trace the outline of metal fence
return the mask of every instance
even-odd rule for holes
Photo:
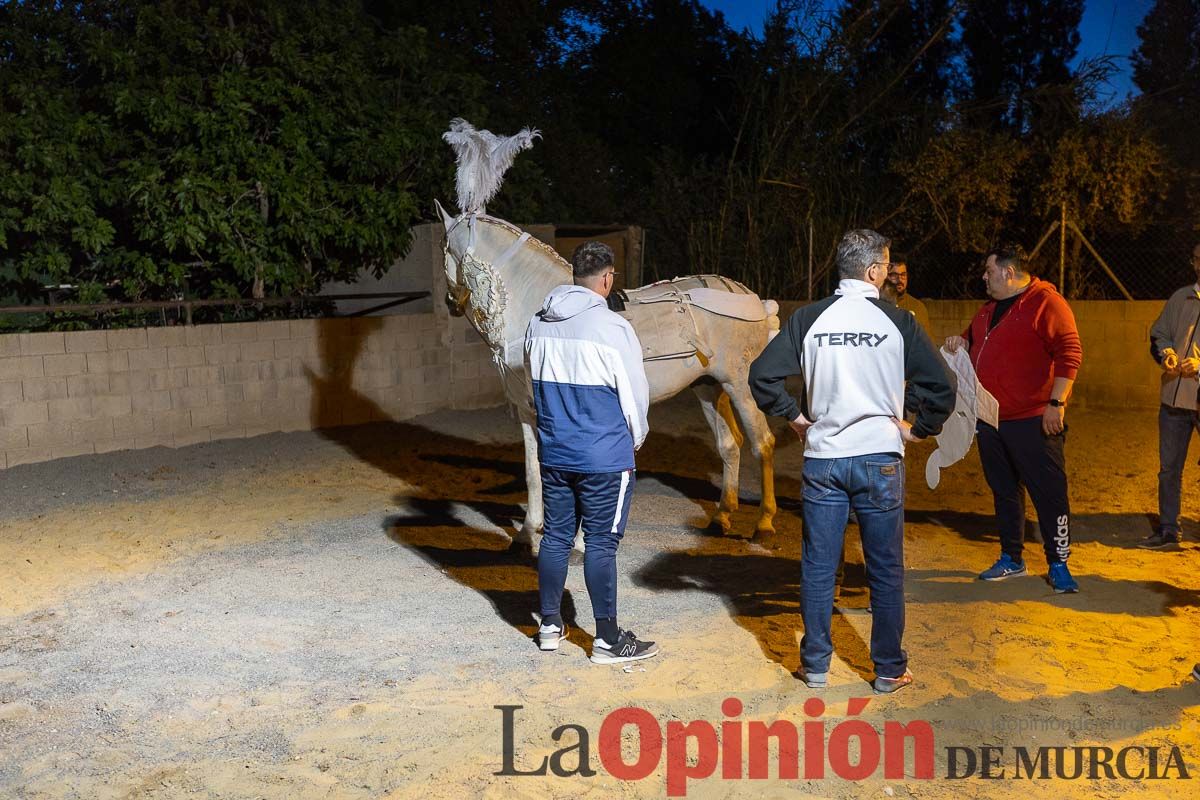
[[[1036,241],[1024,243],[1039,276],[1055,284],[1069,300],[1145,300],[1164,299],[1180,287],[1196,281],[1197,277],[1191,262],[1192,249],[1200,243],[1200,228],[1192,221],[1167,221],[1150,224],[1135,232],[1127,230],[1085,230],[1068,216],[1051,222]],[[960,254],[925,247],[908,256],[910,279],[909,290],[914,296],[945,299],[984,298],[980,254]]]
[[[83,303],[54,303],[0,306],[0,333],[30,331],[116,328],[181,324],[190,325],[199,322],[255,321],[261,319],[336,316],[362,316],[381,313],[430,296],[428,291],[379,292],[258,298],[189,299],[161,301]],[[379,301],[369,307],[346,313],[338,313],[337,302],[361,300]]]

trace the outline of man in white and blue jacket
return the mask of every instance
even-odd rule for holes
[[[579,245],[573,256],[573,284],[554,288],[525,331],[525,354],[536,414],[544,509],[544,534],[538,558],[541,623],[537,637],[540,650],[555,650],[568,633],[560,608],[575,532],[582,527],[585,545],[584,575],[597,626],[591,659],[595,663],[622,663],[656,656],[658,647],[618,627],[616,552],[627,522],[635,480],[634,454],[647,435],[648,386],[642,363],[640,343],[630,323],[606,306],[615,279],[613,251],[604,243],[592,241]]]
[[[869,583],[872,618],[870,653],[877,673],[873,683],[876,693],[891,693],[914,681],[902,643],[905,620],[904,596],[903,507],[905,489],[904,444],[938,434],[956,402],[943,361],[913,315],[879,298],[889,270],[890,241],[873,230],[855,230],[845,234],[836,251],[840,282],[835,295],[797,309],[751,367],[749,384],[757,404],[765,413],[784,418],[805,443],[803,474],[803,532],[801,611],[804,627],[800,658],[808,687],[826,688],[833,649],[831,627],[835,579],[849,512],[853,508],[859,523]],[[786,377],[802,375],[805,389],[798,402],[784,387]],[[904,420],[906,403],[916,412],[914,423]]]

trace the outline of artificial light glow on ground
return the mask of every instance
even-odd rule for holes
[[[782,438],[777,461],[780,550],[699,531],[715,504],[718,461],[696,404],[682,397],[654,408],[621,561],[621,623],[662,644],[662,655],[626,670],[588,663],[590,612],[580,567],[571,571],[567,608],[579,627],[556,654],[533,647],[536,574],[526,557],[505,553],[506,531],[524,499],[518,432],[503,410],[440,413],[409,422],[79,458],[8,469],[0,489],[0,796],[54,797],[659,797],[667,792],[666,760],[641,781],[620,781],[604,770],[596,753],[603,719],[624,705],[646,708],[659,722],[705,720],[720,728],[724,699],[741,701],[740,722],[807,721],[804,703],[815,695],[793,676],[798,666],[799,445]],[[989,498],[974,451],[931,493],[921,481],[927,446],[909,452],[906,644],[918,684],[855,714],[881,730],[887,721],[928,721],[936,738],[934,779],[884,778],[883,768],[857,784],[827,771],[824,779],[766,780],[706,778],[687,781],[688,797],[1007,797],[1018,791],[1033,797],[1187,797],[1189,783],[1098,778],[1011,780],[1015,748],[1064,747],[1177,747],[1193,777],[1200,777],[1200,685],[1186,676],[1200,656],[1196,465],[1185,473],[1185,546],[1171,553],[1134,549],[1155,507],[1156,429],[1152,410],[1072,412],[1068,456],[1076,539],[1071,563],[1081,594],[1056,596],[1045,583],[1040,545],[1029,544],[1031,576],[991,585],[973,579],[998,554]],[[835,658],[822,716],[831,731],[869,691],[869,618],[856,529],[851,526],[847,583],[834,618]],[[516,767],[529,771],[561,747],[550,732],[569,723],[590,731],[592,777],[502,776],[502,716],[496,705],[521,705],[513,730]],[[947,747],[1003,747],[1007,780],[947,779]],[[739,529],[755,523],[755,469],[746,457]]]

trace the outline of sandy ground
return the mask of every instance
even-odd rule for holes
[[[662,643],[662,655],[627,670],[588,663],[590,612],[580,567],[571,572],[567,608],[579,627],[556,655],[533,648],[536,576],[528,559],[505,550],[523,499],[518,431],[502,410],[436,414],[410,422],[89,457],[13,468],[0,476],[0,796],[19,798],[264,798],[657,797],[666,793],[663,764],[643,781],[618,781],[601,768],[596,748],[604,716],[623,706],[641,706],[660,720],[721,722],[724,698],[742,700],[741,720],[804,722],[803,702],[814,696],[793,674],[798,667],[798,444],[784,440],[778,456],[778,550],[704,532],[715,503],[718,462],[697,407],[685,397],[654,408],[621,563],[621,622]],[[1076,525],[1072,566],[1083,592],[1059,597],[1046,586],[1040,546],[1030,544],[1031,577],[987,585],[973,579],[999,552],[976,454],[947,472],[936,494],[923,486],[924,449],[909,452],[907,645],[918,684],[895,696],[873,699],[858,716],[871,722],[929,720],[936,735],[936,779],[817,780],[697,780],[688,784],[688,797],[1041,797],[1192,796],[1191,782],[1104,780],[947,781],[945,747],[1005,746],[1010,776],[1014,747],[1100,745],[1178,747],[1192,775],[1200,773],[1200,685],[1186,677],[1200,653],[1196,465],[1185,474],[1188,542],[1177,552],[1144,552],[1131,545],[1150,530],[1157,463],[1154,413],[1073,413],[1068,447]],[[846,585],[834,618],[836,656],[825,716],[827,732],[848,716],[851,698],[869,697],[869,615],[854,527]],[[592,777],[501,777],[501,715],[496,705],[522,705],[515,725],[518,768],[529,769],[577,735],[553,742],[550,731],[571,722],[590,733]],[[747,458],[739,530],[753,529],[757,486]]]

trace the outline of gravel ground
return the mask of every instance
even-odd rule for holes
[[[517,743],[525,764],[553,751],[548,731],[566,722],[582,724],[595,737],[605,714],[625,704],[647,707],[660,718],[721,720],[721,698],[742,698],[747,718],[800,720],[806,693],[796,681],[798,445],[781,439],[779,550],[706,534],[702,527],[716,500],[717,461],[695,405],[683,398],[655,408],[621,560],[621,622],[663,643],[663,656],[626,671],[587,664],[591,616],[580,568],[571,570],[565,610],[578,630],[556,655],[531,647],[537,578],[528,557],[506,550],[512,522],[521,518],[521,468],[516,428],[501,410],[436,414],[403,423],[76,458],[7,470],[0,482],[0,554],[11,562],[0,617],[0,796],[17,798],[250,797],[653,797],[664,791],[661,769],[645,781],[500,778],[499,704],[524,704]],[[1081,517],[1076,558],[1083,594],[1058,598],[1033,578],[1006,583],[981,599],[973,573],[994,556],[986,492],[975,456],[951,472],[937,496],[913,481],[923,471],[909,467],[909,648],[922,684],[873,710],[872,721],[930,719],[947,743],[1019,742],[995,731],[995,720],[1081,716],[1142,722],[1135,731],[1063,734],[1063,743],[1176,742],[1199,770],[1200,690],[1183,678],[1197,647],[1200,599],[1191,580],[1197,546],[1169,555],[1130,550],[1153,504],[1153,422],[1129,415],[1121,444],[1108,441],[1109,420],[1080,413],[1073,422],[1074,496]],[[835,717],[867,689],[869,623],[854,546],[846,591],[835,619],[834,686],[825,697]],[[865,796],[961,797],[963,783],[870,780],[861,784],[839,781],[697,782],[689,796]],[[1052,781],[1021,786],[1035,796],[1103,797],[1147,790],[1145,784]],[[754,525],[755,470],[747,457],[738,531]],[[1000,797],[1013,790],[972,781],[969,794]],[[1110,459],[1088,459],[1100,447]]]

